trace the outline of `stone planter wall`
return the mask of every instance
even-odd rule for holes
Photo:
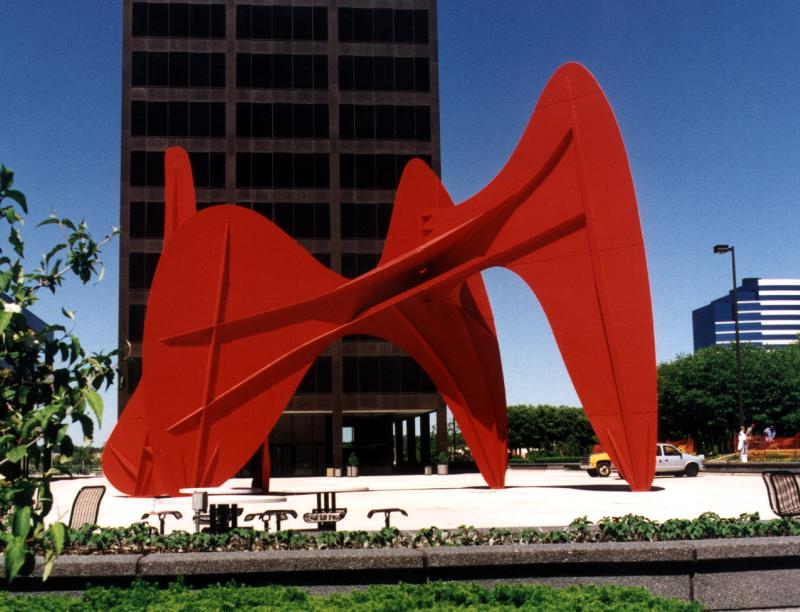
[[[78,590],[89,584],[127,584],[137,576],[164,581],[182,574],[190,584],[204,584],[234,579],[244,583],[297,585],[325,591],[377,583],[420,582],[435,580],[469,580],[488,585],[510,581],[564,586],[587,583],[644,586],[657,595],[696,600],[709,609],[738,609],[800,606],[800,537],[780,537],[651,543],[620,543],[453,547],[430,549],[382,549],[199,553],[169,553],[142,555],[63,556],[59,559],[48,582],[41,584],[42,562],[40,558],[33,576],[20,578],[13,585],[13,590]]]

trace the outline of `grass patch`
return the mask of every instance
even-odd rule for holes
[[[192,589],[177,581],[164,590],[140,580],[129,588],[107,587],[92,587],[79,597],[60,595],[34,595],[14,596],[0,592],[0,609],[22,612],[124,611],[143,610],[196,611],[249,610],[335,612],[346,610],[354,612],[429,610],[445,611],[468,610],[535,610],[544,612],[574,610],[589,612],[637,612],[644,610],[671,612],[694,612],[702,609],[697,603],[656,597],[643,588],[587,585],[560,589],[539,585],[499,585],[490,589],[471,583],[438,582],[420,585],[373,586],[363,590],[325,596],[311,596],[299,588],[274,586],[262,587],[239,586],[232,584]]]

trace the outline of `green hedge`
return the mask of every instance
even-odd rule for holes
[[[631,515],[601,519],[595,524],[583,517],[574,520],[567,528],[554,530],[534,528],[515,529],[497,528],[480,530],[468,525],[452,529],[427,528],[412,532],[402,532],[395,528],[385,528],[375,532],[357,531],[324,532],[315,534],[290,530],[277,533],[238,528],[224,534],[192,533],[177,531],[161,536],[154,527],[143,523],[136,523],[128,527],[111,528],[88,525],[69,531],[64,554],[91,554],[234,551],[378,548],[394,547],[417,548],[449,546],[561,543],[695,540],[713,538],[800,536],[800,522],[789,519],[776,519],[761,521],[758,514],[744,514],[736,518],[724,518],[712,513],[705,513],[694,519],[670,519],[660,523],[641,516]]]
[[[643,588],[604,586],[577,586],[561,589],[538,585],[500,585],[490,589],[471,583],[432,583],[420,585],[372,586],[365,590],[322,597],[308,595],[304,590],[288,587],[248,587],[231,584],[224,586],[217,585],[194,590],[175,582],[164,590],[145,582],[137,582],[131,588],[99,587],[89,589],[78,598],[65,595],[37,595],[15,596],[0,592],[0,609],[22,612],[40,612],[166,610],[174,611],[215,610],[298,610],[335,612],[346,610],[354,612],[426,610],[501,610],[522,609],[542,611],[579,610],[589,612],[639,611],[644,610],[679,612],[702,610],[698,604],[655,597]]]

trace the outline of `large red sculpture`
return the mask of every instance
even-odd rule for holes
[[[504,266],[520,275],[540,299],[578,394],[601,443],[634,490],[649,490],[654,473],[657,412],[655,358],[647,268],[634,191],[622,139],[608,102],[591,74],[579,64],[566,64],[551,78],[511,159],[497,177],[479,193],[456,207],[435,175],[421,160],[410,161],[400,181],[382,259],[375,269],[351,281],[329,270],[266,218],[237,206],[218,206],[197,213],[189,160],[182,148],[166,152],[166,241],[151,288],[144,331],[143,377],[106,446],[102,464],[108,478],[120,491],[137,496],[176,494],[181,487],[217,486],[233,475],[261,447],[312,362],[333,340],[351,333],[383,337],[406,350],[429,374],[455,417],[488,485],[502,488],[507,462],[507,418],[500,357],[489,303],[479,272],[492,266]]]

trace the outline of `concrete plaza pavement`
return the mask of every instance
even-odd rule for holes
[[[723,474],[702,472],[697,478],[656,477],[651,492],[631,493],[625,482],[614,474],[609,478],[591,478],[584,472],[572,470],[529,470],[509,469],[506,481],[507,489],[489,490],[479,474],[377,476],[341,477],[272,478],[270,496],[285,497],[286,501],[265,503],[261,495],[252,500],[246,495],[224,495],[224,503],[237,502],[246,514],[271,509],[294,509],[299,517],[285,522],[283,528],[307,528],[301,517],[316,505],[315,491],[338,490],[337,505],[348,509],[347,516],[338,524],[341,530],[377,530],[383,525],[383,514],[367,519],[368,510],[377,508],[396,507],[406,509],[409,517],[393,514],[392,525],[404,530],[415,530],[425,527],[453,528],[463,524],[484,527],[562,526],[585,514],[593,522],[607,516],[635,514],[661,521],[670,518],[694,518],[709,510],[727,518],[757,511],[764,518],[774,518],[760,474]],[[68,521],[72,502],[80,487],[104,483],[108,488],[100,506],[98,524],[105,526],[125,526],[141,520],[143,513],[155,510],[178,510],[184,515],[181,520],[167,519],[167,532],[176,529],[193,531],[191,497],[163,498],[130,498],[117,491],[102,477],[78,477],[53,482],[54,508],[47,519]],[[249,479],[231,479],[224,486],[230,489],[249,487]],[[240,525],[254,524],[261,529],[261,522],[243,523],[240,518]],[[367,491],[345,491],[367,487]],[[149,522],[158,525],[154,516]]]

